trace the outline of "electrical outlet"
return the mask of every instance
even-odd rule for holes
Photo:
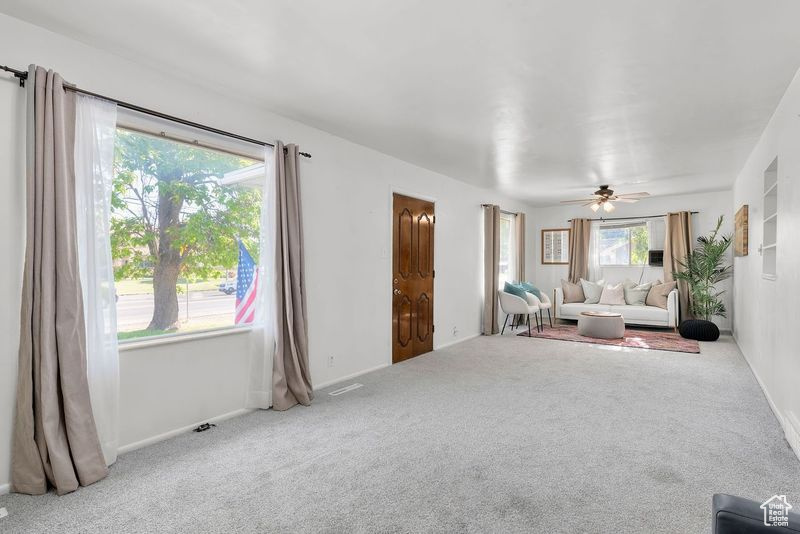
[[[334,355],[330,355],[328,359],[328,367],[334,367],[334,363],[335,363],[334,359]]]

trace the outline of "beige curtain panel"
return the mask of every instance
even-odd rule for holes
[[[484,218],[484,302],[482,335],[491,335],[499,333],[498,318],[498,310],[499,306],[497,294],[499,282],[500,234],[500,208],[496,205],[487,205],[483,206]]]
[[[31,66],[27,82],[27,97],[26,248],[23,277],[16,414],[12,448],[11,484],[14,491],[33,495],[45,493],[51,484],[59,496],[104,478],[107,470],[91,407],[87,374],[85,327],[81,287],[78,268],[74,160],[75,108],[74,93],[64,91],[64,82],[58,74]]]
[[[688,253],[692,248],[692,228],[691,213],[687,211],[668,213],[666,217],[666,233],[663,262],[664,268],[664,278],[665,282],[674,280],[673,272],[685,270],[678,262],[684,262]],[[679,301],[679,316],[681,320],[691,319],[690,304],[691,297],[688,285],[685,281],[678,281]]]
[[[525,248],[525,214],[521,212],[516,214],[515,221],[516,254],[516,264],[517,280],[522,282],[526,281]]]
[[[313,398],[313,392],[310,375],[308,352],[307,312],[305,291],[302,216],[298,170],[298,147],[292,143],[285,147],[279,140],[274,147],[275,161],[274,167],[276,192],[275,280],[276,316],[276,352],[273,362],[273,382],[272,401],[274,410],[285,410],[297,404],[310,405]]]
[[[589,279],[589,249],[591,225],[591,221],[587,219],[574,218],[571,223],[571,232],[569,254],[569,263],[568,278],[571,283],[578,283],[581,278]]]

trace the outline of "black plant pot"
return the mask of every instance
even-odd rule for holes
[[[682,337],[699,341],[716,341],[720,335],[719,329],[713,322],[705,320],[694,319],[682,322],[679,327],[679,332]]]

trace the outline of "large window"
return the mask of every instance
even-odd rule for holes
[[[648,262],[649,242],[647,225],[642,223],[627,225],[606,226],[599,229],[599,241],[598,252],[600,265],[607,266],[620,265],[624,266],[631,265],[642,265]]]
[[[257,277],[261,189],[225,186],[222,179],[227,173],[262,163],[253,159],[222,151],[119,128],[116,137],[111,223],[111,241],[117,299],[117,337],[122,340],[175,333],[184,333],[252,323],[254,315],[251,308],[246,315],[237,314],[237,302]],[[244,280],[237,280],[237,272],[245,272]],[[248,288],[238,286],[244,281]]]
[[[501,213],[500,218],[500,248],[499,271],[499,288],[503,289],[505,282],[516,282],[516,263],[514,251],[515,243],[515,214]]]

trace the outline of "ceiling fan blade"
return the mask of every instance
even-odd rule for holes
[[[614,202],[633,203],[637,202],[640,200],[637,198],[616,198],[615,197]]]
[[[599,201],[593,200],[584,204],[581,205],[584,207],[591,206],[599,203],[597,202]]]
[[[578,199],[561,201],[560,203],[565,204],[580,204],[588,202],[595,202],[598,200],[595,198],[588,198],[584,199]]]
[[[616,195],[620,198],[638,198],[645,197],[649,196],[649,193],[645,192],[638,192],[636,193],[631,193]]]

